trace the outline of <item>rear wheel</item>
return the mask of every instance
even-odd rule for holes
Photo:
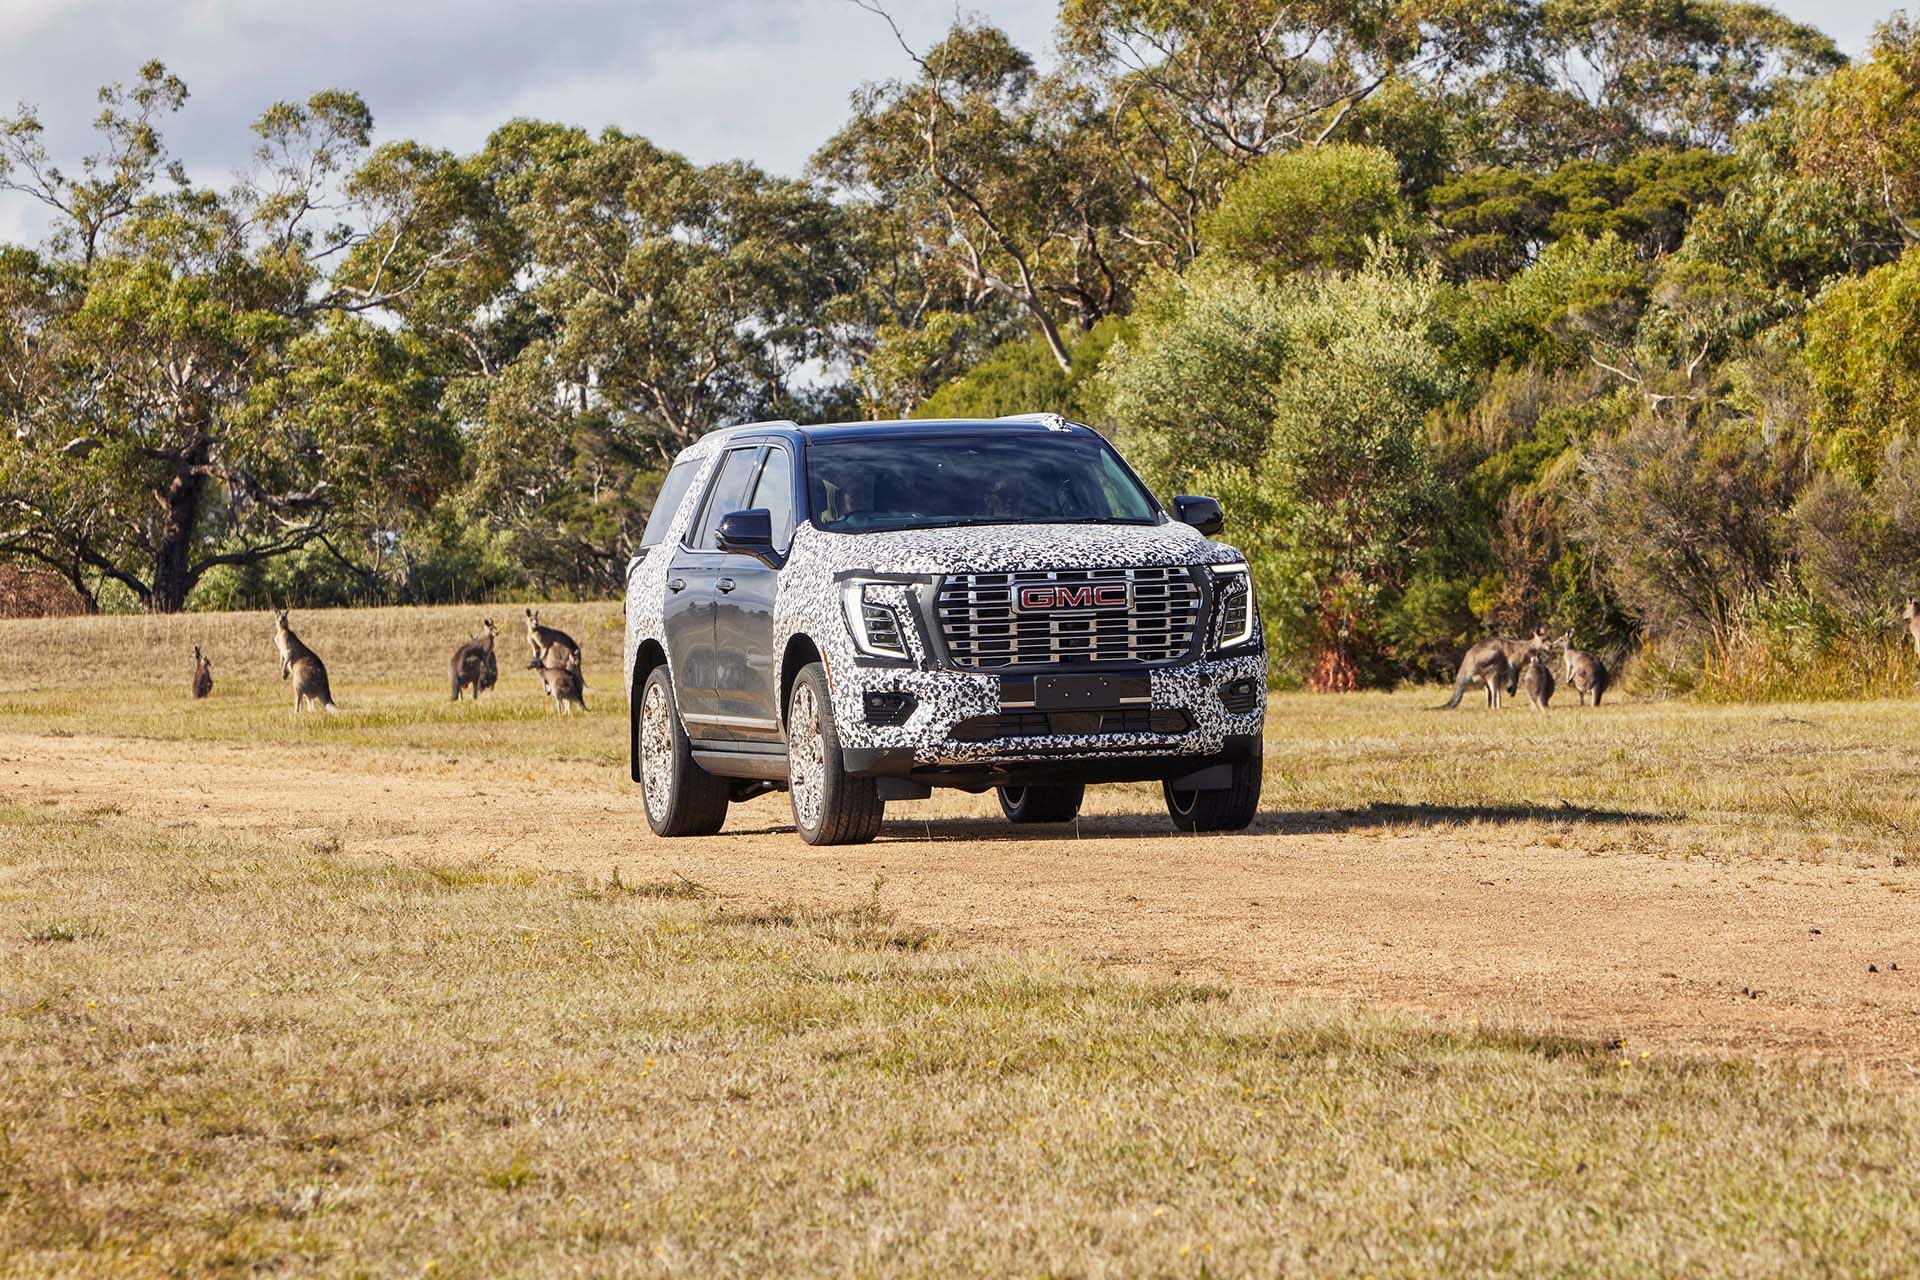
[[[1001,808],[1009,821],[1016,824],[1051,823],[1067,822],[1077,817],[1085,792],[1085,785],[1056,785],[1047,786],[999,787],[998,794]]]
[[[693,760],[690,747],[675,706],[670,678],[664,665],[648,674],[637,711],[641,782],[650,827],[656,835],[667,837],[713,835],[722,828],[728,807],[728,782],[706,772]]]
[[[872,840],[880,829],[885,808],[875,779],[851,777],[846,771],[834,721],[824,665],[812,662],[798,673],[789,696],[787,726],[790,797],[795,824],[803,840],[814,845],[863,843]]]
[[[1163,782],[1163,793],[1169,814],[1176,826],[1183,830],[1196,832],[1235,831],[1245,829],[1257,814],[1262,782],[1262,757],[1257,753],[1249,759],[1231,766],[1231,782],[1227,788],[1198,790],[1177,790],[1168,782]]]

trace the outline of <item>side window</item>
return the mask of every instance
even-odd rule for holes
[[[663,482],[647,521],[639,546],[645,548],[656,545],[664,540],[675,515],[686,497],[699,470],[699,462],[696,458],[675,463]]]
[[[766,508],[770,513],[774,549],[784,555],[790,545],[794,531],[793,488],[791,457],[785,449],[773,447],[769,451],[752,496],[747,506],[751,508]]]
[[[748,446],[729,451],[725,456],[708,491],[696,531],[689,540],[689,545],[696,550],[717,550],[717,525],[724,516],[747,507],[747,495],[751,487],[761,452],[761,446]]]

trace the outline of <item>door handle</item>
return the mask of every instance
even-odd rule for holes
[[[715,586],[718,591],[722,593],[729,593],[735,589],[736,585],[735,580],[729,577],[722,577],[716,580]]]
[[[672,578],[667,584],[669,591],[676,593],[684,590],[687,584],[684,578]]]

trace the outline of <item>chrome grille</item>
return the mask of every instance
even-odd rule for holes
[[[1090,663],[1161,663],[1185,657],[1192,647],[1203,597],[1193,569],[1160,567],[960,574],[943,579],[936,602],[939,622],[951,662],[957,667],[976,670]],[[1129,583],[1132,602],[1129,608],[1068,608],[1023,612],[1015,610],[1015,592],[1027,584],[1070,586]]]

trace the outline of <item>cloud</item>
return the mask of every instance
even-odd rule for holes
[[[198,181],[218,182],[246,163],[253,140],[246,127],[270,103],[333,87],[357,90],[373,109],[380,139],[409,137],[460,151],[473,150],[502,121],[523,114],[598,129],[613,123],[704,162],[745,157],[775,172],[794,173],[846,116],[848,95],[862,83],[912,71],[883,22],[845,0],[381,0],[0,0],[0,108],[24,100],[40,107],[50,150],[67,163],[88,151],[96,85],[132,78],[141,64],[157,56],[188,83],[193,98],[166,129],[170,144]],[[1853,55],[1864,51],[1872,25],[1886,15],[1882,0],[1787,0],[1782,11],[1828,30]],[[1057,0],[961,0],[961,8],[982,10],[1036,56],[1049,54]],[[954,20],[955,0],[887,0],[911,42],[924,49]],[[25,199],[0,193],[0,240],[37,239],[42,220]]]
[[[911,68],[881,20],[845,0],[552,0],[537,4],[484,0],[332,0],[327,4],[260,0],[5,0],[0,13],[0,92],[39,107],[51,152],[68,162],[87,151],[96,85],[132,79],[143,62],[156,57],[187,82],[192,99],[165,128],[169,144],[198,181],[220,181],[246,163],[253,139],[246,127],[267,105],[327,88],[355,89],[369,102],[381,140],[408,137],[457,150],[473,150],[498,123],[522,114],[594,128],[617,125],[705,162],[744,157],[776,172],[794,173],[846,116],[848,96],[863,81],[910,73]],[[1056,0],[991,0],[991,16],[1037,55],[1050,49]],[[955,18],[953,0],[895,0],[889,6],[917,47],[931,43]],[[0,196],[0,239],[32,238],[39,216],[18,196]]]

